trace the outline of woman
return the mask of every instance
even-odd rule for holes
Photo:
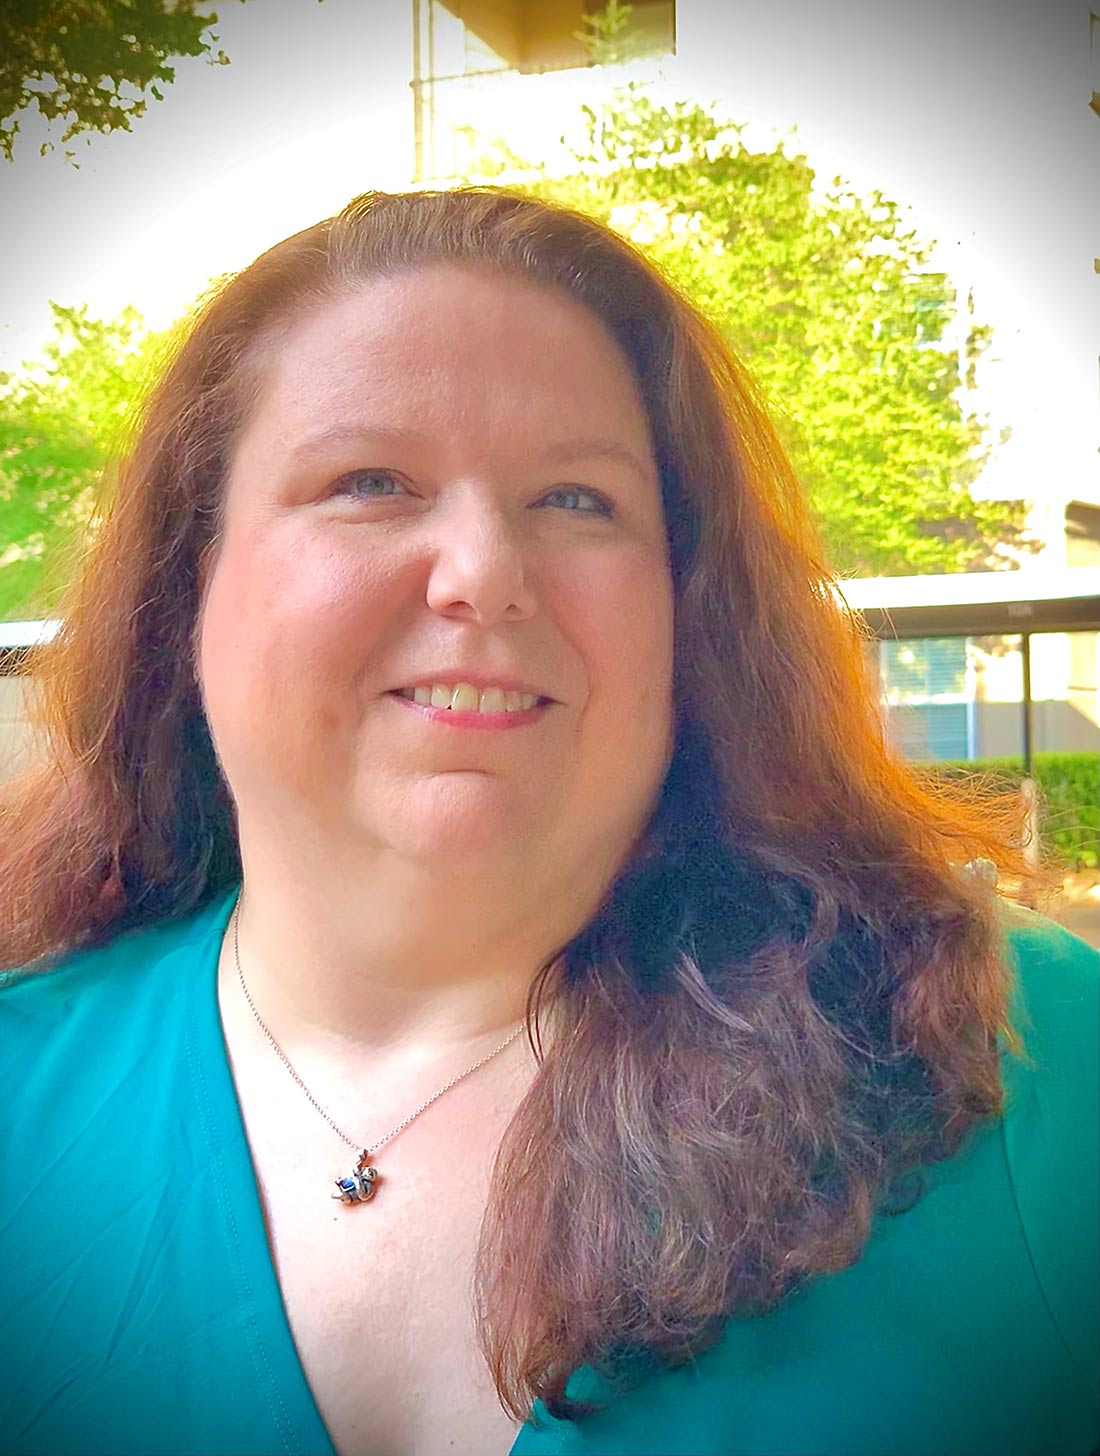
[[[933,787],[885,745],[860,628],[837,606],[798,485],[745,378],[714,331],[632,247],[593,221],[502,190],[368,196],[266,254],[208,303],[151,396],[43,676],[50,761],[9,789],[3,810],[4,965],[20,968],[0,997],[10,1102],[3,1148],[5,1450],[88,1452],[816,1452],[1087,1453],[1100,1434],[1094,1376],[1096,966],[1080,940],[1001,901],[960,863],[979,854],[1023,875],[1010,804]]]

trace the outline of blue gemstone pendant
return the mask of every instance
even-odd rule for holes
[[[347,1204],[368,1202],[374,1195],[379,1177],[376,1169],[370,1165],[370,1151],[364,1148],[354,1171],[349,1176],[336,1179],[335,1184],[338,1192],[330,1196]]]

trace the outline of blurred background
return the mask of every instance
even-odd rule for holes
[[[172,0],[19,0],[0,15],[0,174],[6,266],[0,272],[0,773],[11,773],[36,750],[25,723],[32,652],[57,630],[56,603],[96,517],[104,463],[124,448],[132,408],[183,321],[209,288],[275,242],[369,190],[501,181],[587,209],[634,239],[691,293],[756,373],[805,482],[845,601],[871,624],[887,729],[906,754],[950,772],[988,772],[1032,796],[1035,832],[1064,859],[1065,891],[1049,912],[1100,944],[1100,365],[1100,18],[1085,0],[948,0],[773,4],[760,0],[642,0],[591,8],[580,0]]]

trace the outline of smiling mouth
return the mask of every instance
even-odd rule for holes
[[[450,705],[436,706],[430,702],[425,703],[417,701],[408,690],[393,690],[386,695],[430,724],[461,731],[503,731],[522,728],[540,722],[555,700],[540,697],[530,706],[495,711],[472,708],[454,707]],[[529,699],[534,695],[525,695]]]
[[[480,690],[469,684],[453,684],[423,685],[394,690],[393,695],[422,706],[455,713],[492,715],[525,713],[537,707],[549,704],[553,700],[535,694],[492,687]]]

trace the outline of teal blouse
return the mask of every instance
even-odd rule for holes
[[[183,920],[127,933],[103,948],[73,953],[51,972],[8,976],[0,993],[0,1034],[5,1108],[0,1139],[0,1449],[5,1453],[214,1456],[334,1452],[293,1345],[268,1247],[259,1198],[224,1044],[216,999],[217,955],[234,896],[228,893]],[[1003,1055],[1009,1107],[1003,1120],[982,1126],[953,1160],[928,1168],[928,1192],[907,1214],[877,1217],[861,1259],[848,1270],[813,1281],[768,1316],[730,1320],[721,1341],[687,1368],[653,1373],[598,1415],[575,1423],[552,1419],[537,1400],[509,1456],[892,1456],[1086,1456],[1100,1445],[1100,1168],[1100,968],[1095,951],[1042,917],[1007,909],[1017,1014],[1034,1067]],[[568,1393],[583,1397],[604,1390],[590,1366],[574,1371]],[[494,1456],[470,1452],[457,1422],[450,1447],[461,1456]]]

